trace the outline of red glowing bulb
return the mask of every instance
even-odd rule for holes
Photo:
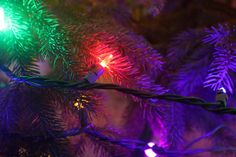
[[[100,65],[104,68],[108,68],[108,66],[110,63],[113,57],[113,56],[111,53],[110,55],[105,58],[105,59],[100,62]]]

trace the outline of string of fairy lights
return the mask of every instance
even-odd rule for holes
[[[0,65],[0,70],[6,74],[10,78],[11,82],[22,83],[33,87],[40,88],[72,89],[75,90],[89,90],[96,89],[115,90],[127,94],[135,96],[139,98],[146,99],[154,99],[172,101],[182,103],[188,105],[198,106],[207,110],[211,112],[223,114],[236,114],[236,108],[227,108],[227,93],[223,87],[218,90],[216,94],[216,102],[207,102],[199,98],[191,97],[186,97],[177,95],[165,94],[159,95],[134,89],[126,88],[113,84],[107,84],[95,83],[101,77],[105,70],[105,68],[109,68],[109,64],[113,57],[112,53],[102,60],[100,62],[99,66],[95,71],[89,72],[87,76],[81,81],[72,82],[64,81],[52,80],[48,78],[43,77],[21,76],[20,77],[16,75],[4,65]],[[55,138],[65,138],[79,135],[83,133],[102,141],[107,142],[131,149],[136,149],[143,150],[148,157],[155,157],[159,155],[184,155],[195,154],[207,151],[214,151],[214,149],[188,150],[182,152],[178,151],[165,150],[165,149],[152,142],[147,143],[142,141],[136,140],[128,140],[124,139],[120,140],[115,139],[105,136],[97,131],[94,127],[90,124],[82,128],[76,128],[68,130],[58,133],[52,137]],[[3,31],[7,29],[9,25],[9,21],[5,18],[4,13],[4,9],[0,7],[0,31]],[[83,102],[88,102],[88,99],[82,97],[82,99],[76,99],[73,104],[79,111],[85,109]],[[26,136],[22,139],[28,139],[35,138],[43,140],[49,140],[44,137],[28,137]],[[231,151],[236,151],[235,149],[221,149],[224,151],[226,150]],[[23,136],[16,134],[10,136],[16,137]]]
[[[0,70],[4,72],[13,82],[24,83],[31,86],[39,88],[49,88],[68,89],[83,90],[100,89],[115,90],[141,98],[146,99],[158,99],[183,103],[188,105],[192,105],[201,107],[209,111],[218,113],[229,114],[236,114],[236,109],[232,108],[226,108],[227,100],[227,96],[226,92],[224,88],[218,89],[216,96],[216,102],[213,103],[207,102],[199,98],[178,96],[179,95],[168,95],[170,94],[158,95],[140,91],[133,89],[124,88],[117,85],[111,84],[101,84],[95,83],[98,78],[103,74],[105,68],[109,66],[109,63],[103,60],[101,65],[96,72],[91,72],[82,80],[84,81],[74,82],[56,81],[41,77],[31,77],[27,76],[19,77],[14,74],[6,67],[2,65],[0,66]],[[181,153],[177,151],[168,151],[158,146],[154,143],[150,142],[147,144],[144,142],[136,140],[118,140],[107,137],[98,132],[94,128],[89,125],[81,129],[72,129],[53,136],[59,138],[64,138],[72,136],[76,136],[83,133],[87,134],[91,136],[96,139],[114,144],[131,149],[139,149],[143,150],[148,157],[155,157],[159,154],[171,155],[185,155],[191,152],[186,151]],[[86,108],[83,104],[84,100],[86,103],[87,101],[85,96],[82,100],[78,99],[72,104],[79,110]],[[196,153],[204,152],[208,150],[202,150],[200,151],[196,151]],[[29,138],[34,138],[33,136]]]

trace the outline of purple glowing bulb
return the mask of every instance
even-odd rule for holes
[[[152,147],[156,144],[153,142],[149,142],[147,145],[150,147],[144,150],[144,151],[147,157],[157,157],[157,155],[152,149]]]

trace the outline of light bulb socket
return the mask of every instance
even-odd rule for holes
[[[222,90],[217,90],[216,96],[215,100],[216,98],[216,102],[218,102],[222,104],[222,107],[227,107],[228,96],[227,93]]]
[[[104,68],[101,68],[101,66],[98,70],[90,72],[89,73],[84,79],[88,81],[90,83],[95,83],[100,77],[104,72]]]

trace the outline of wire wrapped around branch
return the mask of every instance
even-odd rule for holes
[[[209,111],[219,113],[236,114],[236,109],[232,108],[225,108],[223,103],[222,102],[218,102],[210,103],[212,102],[207,102],[202,99],[194,97],[186,97],[177,95],[167,94],[159,95],[146,92],[133,89],[125,88],[118,85],[112,84],[103,84],[99,83],[91,84],[88,81],[84,80],[76,82],[71,82],[52,80],[47,78],[41,77],[27,77],[29,76],[17,77],[16,75],[12,74],[10,70],[4,66],[0,66],[0,69],[8,75],[12,80],[20,83],[24,83],[34,87],[43,88],[55,88],[64,89],[85,90],[100,89],[111,90],[115,90],[123,93],[128,94],[144,99],[157,99],[170,101],[179,102],[184,104],[198,106],[203,108]]]

